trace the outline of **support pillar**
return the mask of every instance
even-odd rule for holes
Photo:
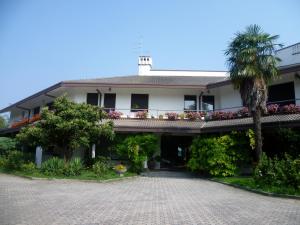
[[[36,148],[35,161],[35,162],[37,166],[37,168],[40,168],[42,163],[42,158],[43,150],[41,146],[37,146]]]
[[[96,146],[94,143],[92,146],[92,158],[94,159],[96,155]]]

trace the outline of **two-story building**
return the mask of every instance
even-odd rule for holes
[[[9,128],[0,130],[0,136],[18,132],[21,126],[37,119],[42,107],[51,105],[55,98],[64,94],[75,102],[96,105],[104,108],[107,112],[112,111],[122,112],[122,116],[114,121],[115,131],[122,133],[153,132],[161,135],[161,146],[172,146],[176,148],[180,145],[185,145],[190,142],[190,136],[201,133],[227,131],[235,129],[247,129],[252,126],[252,119],[239,117],[228,120],[215,120],[207,119],[209,115],[216,111],[235,112],[243,108],[239,92],[233,88],[227,71],[176,70],[157,70],[152,68],[152,58],[148,56],[140,56],[138,62],[138,74],[130,76],[121,76],[105,78],[74,80],[63,81],[11,105],[1,110],[0,113],[10,112]],[[282,60],[279,65],[280,77],[269,86],[269,103],[275,103],[280,105],[293,104],[300,105],[300,43],[277,50],[277,56]],[[300,126],[300,114],[281,114],[262,117],[262,127],[295,126]],[[207,112],[206,117],[202,114],[200,119],[190,120],[184,117],[183,112]],[[174,113],[181,115],[175,120],[168,120],[168,113]],[[147,119],[137,118],[139,111],[147,111]]]

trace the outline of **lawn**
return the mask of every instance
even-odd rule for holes
[[[212,180],[220,181],[225,183],[237,185],[248,188],[254,190],[266,192],[271,193],[281,194],[290,195],[295,195],[300,197],[300,190],[295,188],[279,186],[263,186],[256,183],[252,177],[227,177],[223,178],[213,178]]]
[[[81,174],[77,176],[73,176],[53,175],[46,175],[37,170],[31,172],[19,171],[14,171],[2,169],[0,169],[0,172],[19,176],[30,177],[43,178],[54,179],[52,178],[59,179],[68,179],[87,180],[91,180],[102,181],[107,180],[120,178],[120,175],[119,175],[113,170],[108,171],[108,172],[101,176],[97,176],[95,173],[90,170],[82,170]],[[136,176],[136,173],[129,172],[125,172],[123,177],[129,177]]]

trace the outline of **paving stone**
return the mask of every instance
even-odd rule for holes
[[[92,183],[75,181],[49,180],[30,180],[8,175],[0,174],[0,225],[26,224],[24,225],[50,225],[54,224],[65,225],[98,225],[103,224],[107,225],[126,224],[132,225],[145,224],[154,225],[161,224],[184,225],[193,224],[218,224],[223,225],[246,224],[279,224],[300,225],[300,200],[287,199],[264,196],[234,188],[213,182],[189,176],[185,177],[183,173],[163,172],[148,176],[108,183]]]

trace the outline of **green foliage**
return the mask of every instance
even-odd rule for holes
[[[114,135],[113,130],[113,122],[99,123],[104,116],[104,113],[101,108],[83,103],[79,104],[73,102],[69,100],[64,96],[55,99],[53,106],[53,109],[43,108],[41,115],[41,120],[33,125],[23,128],[17,136],[17,139],[21,144],[29,146],[37,146],[39,145],[45,148],[50,147],[54,147],[62,151],[66,161],[70,160],[74,149],[81,147],[89,148],[92,143],[96,143],[100,136],[108,139],[112,139]]]
[[[53,157],[42,163],[41,170],[41,172],[45,174],[46,175],[63,175],[65,166],[64,162],[65,161],[56,157]]]
[[[7,126],[7,122],[4,117],[0,116],[0,129],[8,127]]]
[[[193,141],[191,147],[191,157],[188,163],[188,168],[194,171],[198,171],[209,174],[213,176],[233,176],[237,171],[239,164],[245,164],[245,162],[249,162],[249,151],[247,147],[248,143],[244,140],[246,136],[242,133],[238,132],[232,132],[229,136],[229,134],[217,137],[212,136],[200,137],[196,137]]]
[[[65,164],[64,173],[64,175],[69,176],[76,176],[80,175],[82,170],[83,170],[83,164],[80,158],[75,158],[73,159],[69,162]]]
[[[93,172],[98,176],[102,176],[108,172],[111,167],[110,163],[108,159],[109,158],[101,157],[102,156],[98,157],[96,161],[92,167]]]
[[[12,152],[11,150],[7,156],[7,160],[6,163],[5,168],[9,170],[19,170],[24,162],[24,155],[23,153],[19,151],[13,150]]]
[[[150,159],[157,150],[158,148],[158,139],[156,135],[150,134],[144,134],[142,135],[134,135],[126,137],[126,138],[117,145],[117,151],[120,155],[125,157],[128,158],[131,164],[130,170],[140,173],[143,169],[143,164],[145,160]]]
[[[6,137],[0,137],[0,155],[7,155],[9,151],[10,151],[16,148],[16,141],[14,139]]]
[[[250,137],[249,138],[250,145],[251,149],[253,149],[254,151],[255,147],[255,135],[253,130],[251,129],[250,129],[246,132],[246,136]]]
[[[28,162],[30,163],[26,163],[22,164],[20,170],[27,173],[33,173],[36,169],[36,167],[34,163],[32,162]]]
[[[267,157],[265,153],[263,153],[261,160],[257,166],[255,170],[254,178],[257,183],[263,185],[282,186],[294,188],[300,190],[300,158],[296,159],[292,159],[287,153],[283,159],[279,159],[276,157],[273,159]]]
[[[276,139],[279,143],[282,152],[285,152],[295,158],[299,155],[300,155],[300,147],[299,149],[300,143],[300,131],[295,129],[296,130],[294,130],[290,128],[281,128],[277,130],[276,131]]]

